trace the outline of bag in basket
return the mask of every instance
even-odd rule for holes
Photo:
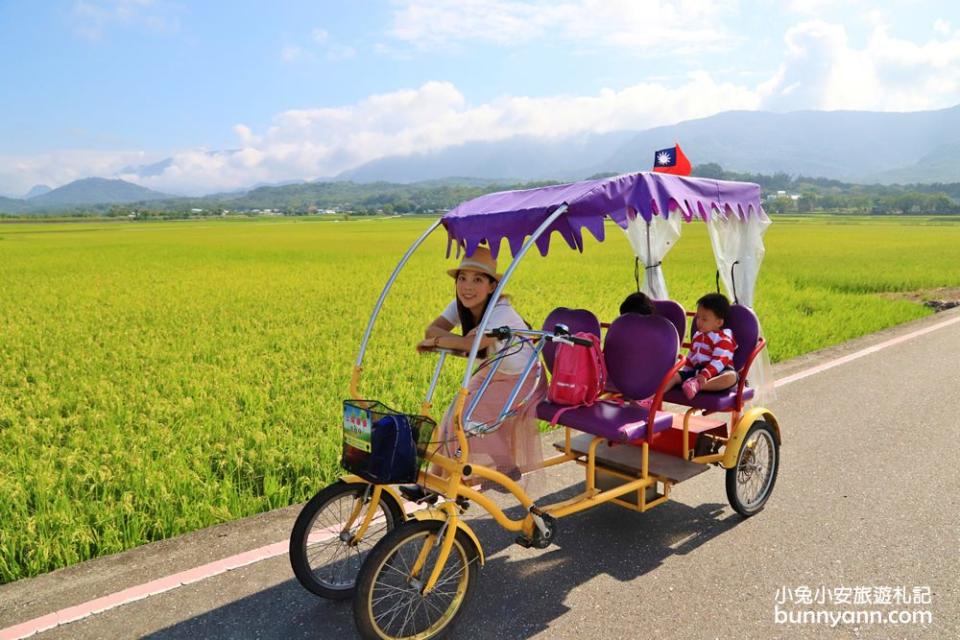
[[[371,432],[371,451],[368,472],[378,483],[385,484],[415,482],[418,474],[418,462],[415,438],[408,417],[402,414],[387,414],[374,423]]]

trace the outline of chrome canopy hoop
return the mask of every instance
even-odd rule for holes
[[[476,335],[469,354],[465,373],[462,385],[464,389],[468,388],[472,370],[479,350],[480,342],[483,338],[491,315],[507,283],[523,257],[529,249],[544,232],[551,226],[553,222],[564,214],[568,210],[568,206],[565,202],[545,220],[533,233],[524,244],[520,251],[515,255],[510,265],[492,295],[485,312],[479,324],[476,328]]]
[[[391,275],[384,287],[378,299],[366,328],[361,345],[360,350],[355,363],[360,368],[372,331],[373,327],[388,293],[397,278],[400,271],[405,265],[413,253],[426,239],[429,235],[441,225],[441,219],[438,218],[409,248],[403,256]]]
[[[439,353],[439,357],[432,376],[430,384],[425,399],[424,403],[431,403],[444,363],[448,353],[446,350]]]

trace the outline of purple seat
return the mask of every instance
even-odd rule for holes
[[[733,359],[733,366],[739,373],[759,341],[759,322],[753,311],[748,307],[736,304],[730,307],[724,326],[732,330],[737,346]]]
[[[636,314],[625,314],[615,319],[608,329],[604,344],[604,355],[609,377],[613,383],[626,398],[643,399],[654,394],[663,378],[675,363],[679,347],[679,340],[674,326],[665,318],[658,316],[644,316]]]
[[[717,412],[730,411],[736,407],[737,385],[729,390],[713,392],[702,391],[695,396],[692,401],[687,399],[679,385],[664,394],[663,401],[704,410],[708,412]],[[745,387],[743,393],[743,400],[747,401],[753,398],[754,392],[753,388]]]
[[[659,316],[643,316],[636,314],[626,314],[617,318],[608,328],[604,345],[604,356],[610,380],[626,398],[643,399],[654,394],[662,380],[675,364],[678,350],[678,337],[675,329],[669,321]],[[602,401],[590,406],[577,407],[564,411],[557,420],[559,424],[614,441],[625,442],[648,436],[649,411],[645,408],[629,403],[622,406],[613,401]],[[540,419],[551,421],[562,406],[545,401],[538,406],[537,414]],[[654,433],[671,428],[673,417],[669,413],[658,412],[653,422]]]
[[[724,326],[732,330],[737,346],[733,358],[733,366],[741,377],[746,373],[743,368],[759,340],[759,324],[755,314],[750,308],[742,305],[731,305]],[[678,385],[664,395],[664,401],[704,410],[710,412],[730,411],[737,408],[737,386],[727,390],[714,392],[702,391],[695,396],[692,401],[687,399]],[[755,390],[744,386],[742,401],[747,401],[753,398]]]
[[[647,425],[648,411],[636,405],[628,404],[621,407],[616,402],[601,401],[592,405],[578,407],[566,410],[558,419],[559,424],[617,442],[625,442],[645,438],[647,434]],[[550,422],[557,412],[566,407],[544,401],[539,404],[537,410],[538,418]],[[670,428],[673,421],[673,414],[659,411],[654,421],[654,432],[657,433]]]
[[[686,333],[687,319],[684,308],[678,303],[672,300],[667,299],[663,300],[651,300],[658,315],[667,319],[673,324],[677,331],[681,343]]]
[[[572,335],[581,332],[591,332],[599,338],[601,334],[601,326],[599,321],[593,313],[585,309],[572,309],[564,307],[559,307],[550,312],[544,322],[543,331],[553,331],[558,324],[566,325]],[[544,347],[542,354],[548,370],[552,371],[556,345],[549,341]]]

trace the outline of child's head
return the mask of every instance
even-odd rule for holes
[[[702,297],[697,301],[696,324],[699,331],[703,333],[707,333],[718,330],[724,326],[730,306],[728,299],[723,295],[719,293],[710,293]]]
[[[631,313],[635,313],[643,315],[653,315],[655,311],[654,305],[648,296],[641,292],[636,292],[628,295],[621,304],[619,310],[620,314]]]

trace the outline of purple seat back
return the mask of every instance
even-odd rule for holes
[[[677,360],[679,341],[675,327],[665,318],[658,316],[644,316],[636,314],[624,314],[617,318],[608,328],[604,345],[604,355],[610,380],[623,395],[632,399],[643,399],[655,393],[659,384]]]
[[[737,344],[733,359],[733,365],[739,373],[759,341],[759,323],[757,317],[751,309],[745,306],[735,304],[730,307],[724,326],[732,330]]]
[[[557,324],[562,324],[567,326],[571,334],[582,332],[592,333],[599,338],[601,334],[601,326],[599,321],[593,313],[585,309],[572,309],[564,307],[559,307],[550,312],[544,322],[543,331],[553,331]],[[555,355],[556,345],[549,341],[544,347],[542,354],[547,367],[551,374]]]
[[[679,339],[682,342],[686,333],[687,319],[684,308],[678,303],[672,300],[667,299],[663,300],[651,300],[654,306],[658,315],[667,319],[673,324],[677,331]]]

